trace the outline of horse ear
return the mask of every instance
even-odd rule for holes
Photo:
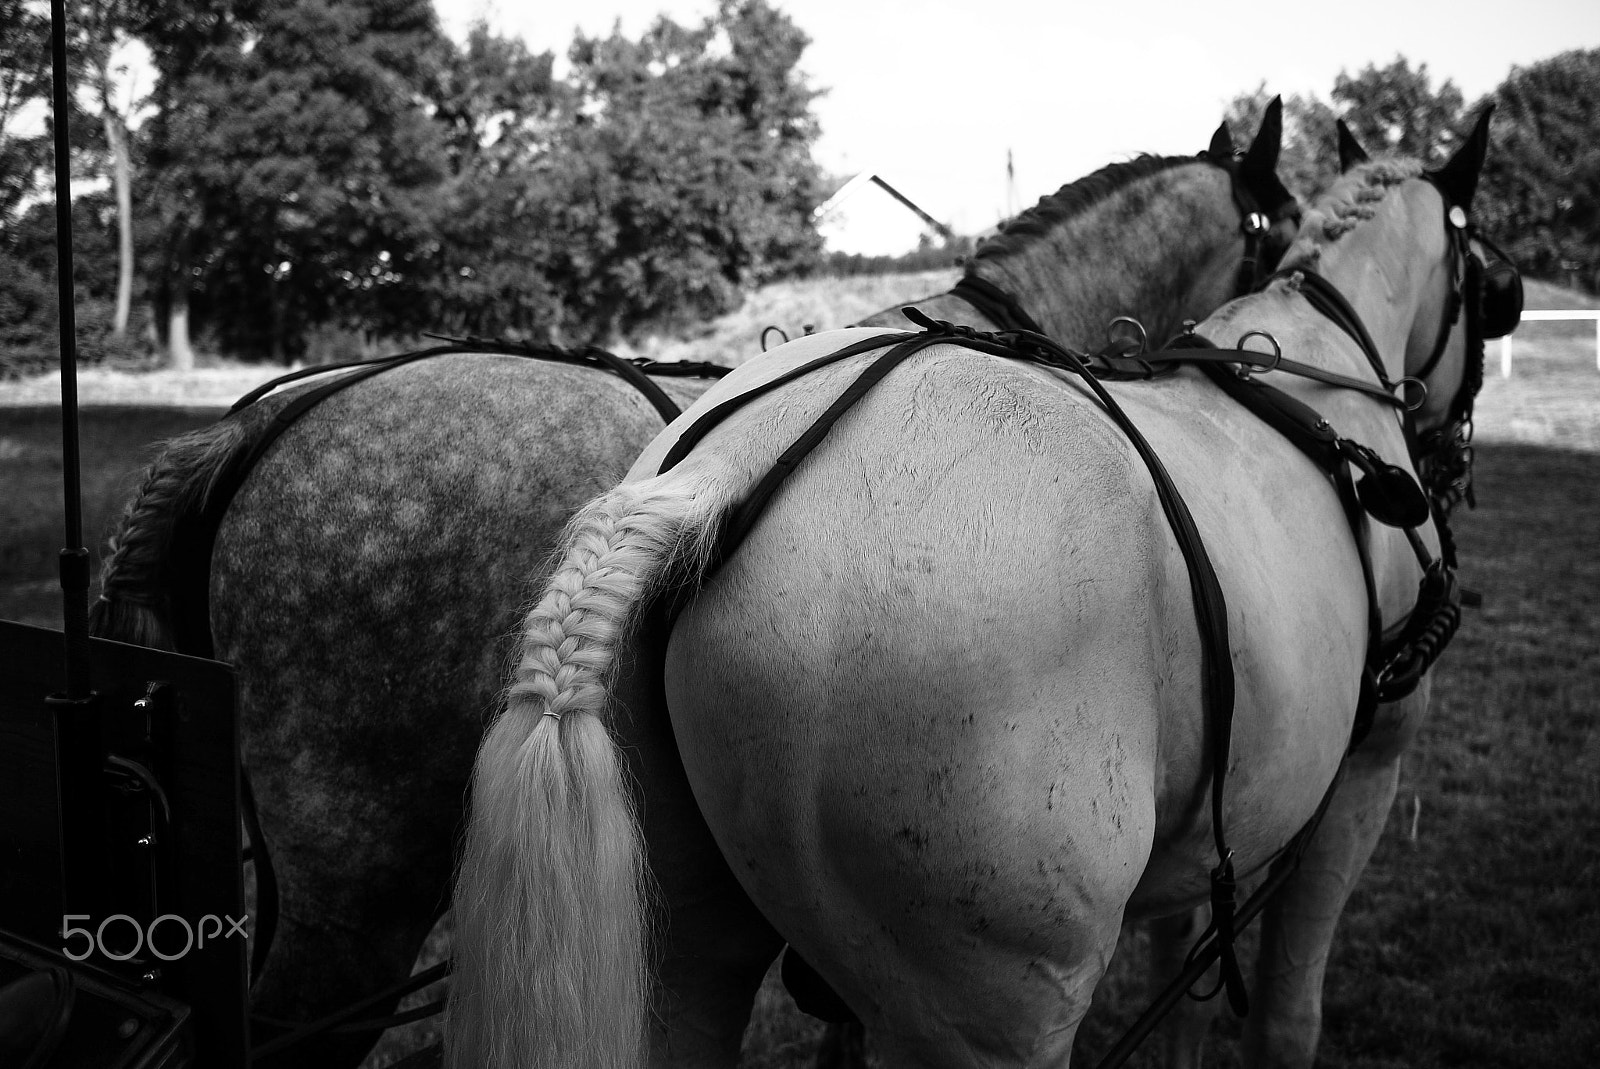
[[[1234,156],[1235,148],[1228,123],[1225,118],[1220,124],[1213,136],[1208,147],[1206,154],[1216,160],[1229,160]]]
[[[1472,132],[1461,147],[1443,167],[1429,173],[1435,184],[1448,198],[1451,204],[1466,208],[1470,206],[1487,153],[1489,124],[1494,105],[1491,104],[1482,111]]]
[[[1369,161],[1370,157],[1357,140],[1343,119],[1337,119],[1336,123],[1340,172],[1342,174],[1349,171],[1352,167]]]
[[[1265,110],[1259,130],[1246,154],[1242,170],[1266,175],[1275,172],[1281,148],[1282,132],[1282,96],[1275,96]]]

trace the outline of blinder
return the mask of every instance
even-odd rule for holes
[[[1483,258],[1481,301],[1482,331],[1485,338],[1499,338],[1511,333],[1519,323],[1523,305],[1523,287],[1520,272],[1502,250],[1479,232],[1472,235],[1476,242],[1491,254],[1492,258]]]

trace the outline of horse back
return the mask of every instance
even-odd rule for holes
[[[219,654],[237,665],[250,759],[258,792],[279,802],[272,819],[298,828],[328,827],[327,835],[304,842],[327,856],[303,860],[304,873],[334,885],[357,856],[366,864],[391,863],[402,880],[420,842],[435,843],[444,869],[460,812],[458,801],[484,721],[495,708],[520,610],[571,511],[625,471],[634,454],[660,429],[660,416],[631,386],[596,370],[509,357],[440,356],[395,368],[328,397],[286,429],[240,485],[217,533],[210,574],[211,621]],[[387,825],[348,810],[351,800],[385,815],[402,814],[417,825],[396,836]],[[449,800],[447,805],[417,805],[417,797]],[[281,402],[267,398],[263,416]]]
[[[768,512],[677,623],[667,664],[668,699],[686,766],[708,811],[731,821],[724,847],[756,898],[825,894],[808,873],[864,866],[854,885],[916,896],[941,841],[948,857],[971,862],[961,843],[992,843],[984,862],[1011,871],[1007,902],[1060,902],[1102,896],[1166,911],[1203,894],[1210,841],[1200,643],[1183,559],[1147,472],[1125,436],[1078,386],[1039,370],[960,350],[937,350],[889,376],[836,427],[775,497]],[[1299,475],[1295,454],[1278,452],[1245,426],[1207,412],[1218,403],[1198,381],[1161,384],[1146,394],[1135,417],[1166,462],[1194,513],[1228,596],[1239,688],[1230,836],[1261,862],[1296,830],[1297,794],[1286,783],[1331,774],[1353,705],[1360,651],[1334,648],[1364,608],[1340,584],[1348,579],[1329,533],[1348,540],[1331,490],[1313,509],[1274,490],[1280,467]],[[752,472],[790,441],[838,388],[818,387],[827,396],[802,402],[757,402],[743,419],[755,436],[732,445],[736,427],[716,452],[746,457]],[[1275,814],[1262,800],[1296,797]],[[1325,576],[1314,562],[1337,558]]]

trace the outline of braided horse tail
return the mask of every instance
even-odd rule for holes
[[[125,509],[115,532],[111,535],[101,573],[102,593],[90,611],[90,634],[157,649],[176,649],[172,620],[172,546],[178,523],[201,510],[225,470],[253,438],[239,420],[228,419],[168,441],[161,456],[147,469],[139,489]]]
[[[621,753],[609,730],[611,683],[631,625],[655,594],[697,581],[706,568],[727,498],[709,479],[675,473],[613,488],[580,511],[569,524],[555,571],[525,622],[523,645],[503,710],[485,736],[475,764],[469,825],[454,898],[456,927],[446,1063],[456,1069],[536,1066],[611,1069],[639,1065],[645,1053],[648,996],[644,857],[640,826],[624,780]]]

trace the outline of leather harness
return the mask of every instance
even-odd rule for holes
[[[1099,381],[1104,377],[1142,377],[1194,363],[1222,390],[1286,437],[1333,480],[1356,543],[1369,607],[1368,648],[1349,748],[1358,746],[1371,727],[1377,705],[1410,695],[1459,625],[1462,596],[1455,579],[1453,553],[1434,559],[1416,531],[1432,517],[1449,546],[1446,511],[1437,492],[1431,501],[1409,472],[1385,462],[1371,449],[1339,435],[1312,407],[1249,374],[1252,368],[1277,369],[1360,392],[1402,411],[1412,407],[1393,393],[1413,378],[1390,383],[1380,355],[1358,314],[1332,283],[1304,269],[1290,273],[1300,280],[1299,294],[1355,341],[1373,369],[1377,384],[1299,363],[1245,349],[1222,350],[1190,329],[1161,352],[1127,356],[1131,342],[1114,343],[1092,357],[1070,351],[1033,329],[984,332],[931,319],[912,307],[904,312],[923,332],[875,335],[813,360],[707,410],[679,436],[658,470],[668,472],[719,423],[748,402],[821,367],[884,348],[725,517],[708,573],[737,550],[782,482],[827,435],[839,418],[894,368],[929,346],[945,343],[1071,372],[1081,378],[1144,461],[1186,563],[1201,642],[1204,706],[1211,718],[1212,822],[1218,864],[1211,872],[1212,923],[1191,952],[1189,967],[1173,986],[1181,993],[1215,960],[1220,962],[1220,983],[1237,1015],[1248,1014],[1248,997],[1233,945],[1237,929],[1294,870],[1342,778],[1342,765],[1308,823],[1278,852],[1266,885],[1238,912],[1232,850],[1227,846],[1222,815],[1235,689],[1223,593],[1191,515],[1169,474],[1136,426]],[[1404,530],[1424,572],[1416,605],[1394,637],[1384,636],[1370,554],[1362,530],[1367,517]],[[1461,306],[1463,279],[1470,271],[1463,212],[1449,213],[1451,255],[1456,257],[1452,304],[1423,373],[1438,364]],[[1112,1053],[1101,1066],[1120,1064],[1162,1013],[1154,1006]],[[1469,309],[1469,342],[1474,341],[1481,308]],[[1415,461],[1420,455],[1408,420],[1405,439]],[[1471,396],[1452,408],[1470,422]]]

